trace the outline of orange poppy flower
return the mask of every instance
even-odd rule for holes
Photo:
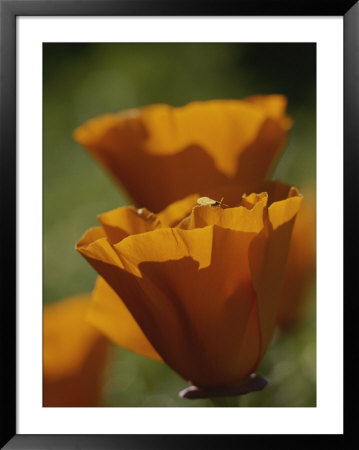
[[[84,294],[65,299],[56,303],[44,306],[43,323],[43,406],[58,407],[75,407],[100,406],[102,381],[109,348],[109,342],[100,332],[85,320],[85,315],[91,299],[91,294]]]
[[[278,321],[279,326],[283,329],[289,329],[299,321],[305,310],[308,305],[308,288],[312,280],[315,273],[316,251],[316,214],[315,199],[312,191],[304,193],[304,199],[296,220],[293,230],[288,257],[287,268],[281,303],[279,308]]]
[[[302,197],[295,188],[282,188],[282,197],[273,203],[266,193],[248,195],[239,200],[240,206],[229,208],[207,205],[193,207],[191,213],[181,221],[176,211],[185,211],[190,201],[195,206],[193,195],[155,215],[144,209],[138,210],[132,207],[123,207],[100,216],[101,226],[89,230],[77,244],[77,249],[106,281],[99,280],[94,298],[92,320],[116,342],[141,353],[164,361],[186,380],[203,389],[234,386],[246,379],[256,370],[271,340],[275,326],[291,232]],[[133,336],[140,329],[142,333],[137,340],[126,341],[128,336]],[[120,297],[131,314],[124,315]],[[133,315],[138,325],[128,324]],[[167,221],[173,221],[170,227]]]
[[[182,107],[175,108],[162,104],[145,107],[116,114],[109,114],[93,119],[76,129],[74,133],[75,140],[87,148],[90,152],[125,188],[138,206],[145,206],[152,211],[158,212],[169,204],[194,192],[205,191],[217,186],[240,185],[244,192],[253,192],[254,186],[266,179],[286,140],[288,130],[291,126],[291,121],[285,113],[286,105],[286,97],[279,95],[249,97],[243,100],[216,100],[204,102],[194,102]]]

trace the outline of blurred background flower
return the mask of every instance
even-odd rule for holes
[[[297,216],[293,231],[288,258],[286,276],[281,303],[279,308],[278,321],[279,327],[283,330],[289,331],[303,320],[307,311],[309,298],[308,292],[313,281],[316,271],[316,202],[313,194],[313,190],[307,188],[303,193],[305,199]]]
[[[306,190],[308,185],[315,198],[315,100],[316,52],[314,44],[44,44],[44,299],[45,303],[92,289],[96,275],[74,250],[74,244],[85,229],[95,225],[95,215],[130,202],[126,194],[118,189],[96,163],[72,139],[73,130],[91,117],[155,103],[167,103],[173,106],[180,106],[189,102],[216,99],[237,99],[256,94],[285,94],[288,99],[288,113],[293,119],[293,128],[290,133],[288,146],[282,156],[272,176]],[[301,327],[291,332],[285,339],[278,335],[258,371],[271,379],[265,391],[244,397],[243,406],[315,406],[315,303],[309,300]],[[104,388],[104,404],[110,406],[204,406],[206,402],[177,399],[173,394],[183,387],[183,381],[164,365],[136,355],[125,350],[117,351],[110,365]],[[315,282],[308,286],[307,294],[310,299],[315,299]]]
[[[108,114],[91,120],[76,129],[74,133],[75,139],[89,150],[94,156],[125,189],[138,207],[145,207],[156,213],[174,201],[179,200],[194,192],[205,192],[216,186],[240,186],[244,192],[253,192],[254,186],[266,179],[284,146],[291,123],[290,118],[286,116],[286,97],[279,95],[251,97],[243,100],[215,100],[204,102],[192,102],[182,107],[173,108],[163,104],[128,110],[117,114]]]
[[[103,387],[111,344],[98,330],[86,321],[86,314],[92,294],[83,294],[64,299],[44,307],[43,320],[43,406],[66,407],[76,406],[81,407],[95,407],[103,404]]]

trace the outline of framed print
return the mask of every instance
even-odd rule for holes
[[[2,426],[2,448],[188,448],[251,445],[270,438],[278,446],[325,438],[337,446],[351,429],[352,421],[344,417],[344,357],[354,351],[343,347],[344,314],[343,211],[348,204],[357,166],[355,156],[358,137],[358,3],[351,1],[311,5],[305,1],[289,8],[287,2],[239,2],[238,6],[156,1],[1,1],[1,163],[4,204],[4,286],[9,287],[2,303],[4,381],[1,396],[6,419]],[[345,304],[346,330],[351,330],[354,308]],[[345,226],[355,235],[356,218],[350,215]],[[347,257],[354,248],[353,241],[345,247]]]

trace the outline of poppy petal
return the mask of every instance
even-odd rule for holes
[[[190,214],[194,206],[196,206],[198,197],[199,199],[199,194],[191,194],[180,200],[174,202],[169,205],[157,215],[159,219],[163,225],[169,227],[173,227],[177,225],[184,218]]]
[[[258,95],[256,96],[251,96],[244,99],[244,101],[257,105],[264,109],[270,118],[275,119],[281,120],[283,128],[289,129],[292,125],[292,120],[286,116],[287,98],[282,95],[271,95],[267,96],[263,95]]]
[[[120,346],[147,357],[161,361],[161,358],[154,349],[133,317],[115,291],[107,284],[103,278],[98,277],[92,296],[92,300],[87,315],[87,319],[115,343]]]
[[[289,246],[293,225],[302,200],[302,196],[297,196],[273,203],[268,209],[268,225],[253,241],[249,250],[249,257],[254,289],[257,295],[262,336],[262,353],[263,355],[268,346],[272,337],[276,323],[280,298],[282,291]]]
[[[122,265],[111,266],[98,259],[99,252],[95,248],[102,243],[97,241],[88,247],[85,255],[94,268],[105,278],[122,298],[152,344],[169,366],[199,386],[211,386],[235,383],[238,379],[249,375],[259,356],[258,347],[245,361],[235,356],[247,331],[249,319],[253,320],[258,336],[258,318],[253,310],[256,301],[251,282],[247,256],[250,243],[256,234],[224,229],[214,225],[195,230],[159,229],[152,232],[128,237],[114,246]],[[222,254],[227,256],[218,266]]]
[[[263,194],[255,198],[255,203],[252,203],[253,209],[251,210],[245,207],[228,208],[222,209],[221,206],[214,206],[206,205],[193,207],[191,214],[177,225],[178,227],[184,229],[191,229],[204,227],[210,225],[217,225],[222,227],[239,231],[258,232],[263,228],[263,211],[267,203],[267,195]]]
[[[157,216],[149,211],[145,208],[138,209],[133,207],[121,207],[97,216],[105,232],[107,237],[112,244],[118,242],[130,234],[135,234],[147,232],[162,226]]]

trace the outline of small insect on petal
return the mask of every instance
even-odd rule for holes
[[[227,206],[228,208],[228,205],[223,204],[223,201],[224,197],[219,201],[214,200],[208,197],[201,197],[197,199],[197,204],[201,206],[209,205],[214,206]]]
[[[211,205],[216,206],[214,205],[219,205],[219,202],[208,197],[200,197],[197,201],[198,204],[202,206],[207,205]]]

